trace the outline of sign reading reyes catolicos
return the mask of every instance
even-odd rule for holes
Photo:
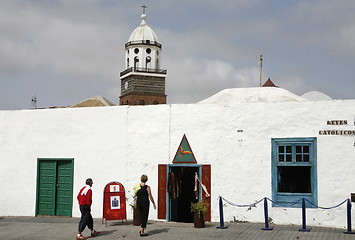
[[[319,131],[319,135],[355,135],[355,130],[336,130],[332,129],[334,130],[321,130]],[[347,125],[348,123],[348,121],[346,120],[328,120],[327,123],[327,125],[337,125],[335,126],[343,125]]]

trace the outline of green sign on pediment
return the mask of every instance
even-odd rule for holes
[[[197,163],[197,162],[190,146],[187,139],[185,133],[176,152],[176,153],[172,163],[189,163],[193,164]]]

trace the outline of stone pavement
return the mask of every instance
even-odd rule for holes
[[[344,229],[340,229],[316,227],[311,227],[311,232],[303,232],[297,231],[301,226],[293,225],[274,225],[272,231],[262,231],[263,223],[225,223],[226,229],[217,229],[218,223],[206,223],[206,228],[200,229],[193,228],[193,223],[184,223],[149,221],[146,232],[150,235],[146,237],[139,237],[139,227],[135,226],[129,221],[122,224],[121,221],[109,221],[107,227],[101,223],[101,219],[95,219],[95,229],[102,232],[100,235],[94,238],[87,238],[91,240],[129,240],[134,239],[161,240],[165,239],[170,240],[184,240],[229,239],[252,240],[328,240],[351,239],[355,240],[355,234],[343,234]],[[0,240],[46,240],[50,239],[57,240],[74,240],[79,219],[66,217],[0,217]],[[90,232],[86,229],[82,235],[89,236]]]

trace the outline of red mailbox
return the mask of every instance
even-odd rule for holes
[[[107,220],[122,220],[122,223],[125,219],[127,223],[126,210],[126,204],[125,189],[123,185],[121,183],[117,182],[111,182],[106,185],[104,189],[103,206],[103,223],[104,221],[106,226],[107,224]]]

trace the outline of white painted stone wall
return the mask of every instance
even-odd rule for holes
[[[37,158],[74,158],[74,182],[73,217],[79,217],[80,213],[77,205],[76,194],[83,185],[86,178],[90,177],[94,179],[92,213],[95,218],[102,218],[102,202],[104,186],[111,181],[119,181],[126,187],[127,201],[127,215],[130,220],[132,215],[130,207],[133,186],[139,182],[141,174],[146,173],[149,178],[148,182],[157,203],[157,165],[171,163],[182,138],[185,133],[199,164],[212,164],[212,221],[219,221],[218,199],[220,195],[234,203],[247,204],[257,201],[266,196],[271,198],[271,138],[302,137],[317,137],[318,205],[326,207],[333,206],[350,197],[350,193],[355,191],[353,175],[355,171],[355,157],[354,136],[329,136],[319,135],[319,130],[331,129],[354,130],[355,100],[342,101],[267,103],[248,103],[229,105],[199,104],[188,104],[145,106],[129,106],[32,110],[0,111],[0,172],[1,180],[0,191],[0,216],[34,216],[36,201]],[[333,210],[307,209],[307,225],[346,227],[346,205]],[[263,222],[263,205],[259,204],[254,209],[238,208],[228,205],[224,206],[225,222],[234,220]],[[301,208],[278,208],[269,206],[269,215],[275,224],[292,224],[301,225]],[[348,126],[326,126],[327,120],[339,120],[348,120]],[[151,208],[149,219],[157,219],[157,211]]]

